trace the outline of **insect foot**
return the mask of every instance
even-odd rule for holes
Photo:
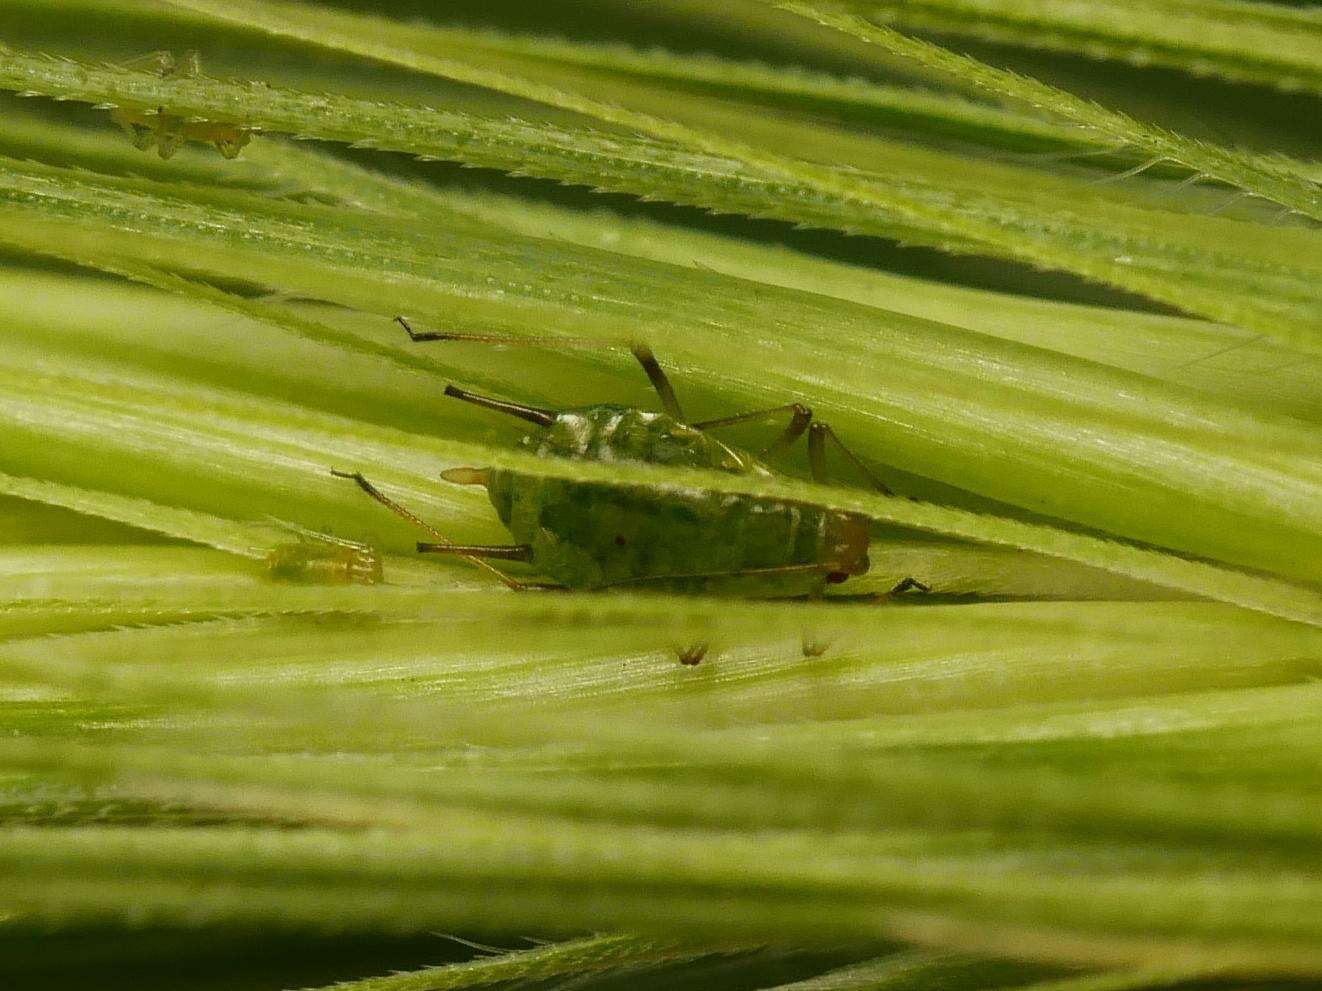
[[[931,593],[931,588],[927,585],[922,583],[912,577],[905,577],[892,588],[885,596],[887,598],[897,596],[909,591],[913,590],[925,593]]]
[[[817,657],[821,656],[830,648],[830,641],[819,640],[805,633],[801,642],[801,649],[804,657]]]
[[[708,652],[709,646],[706,641],[676,649],[680,664],[688,666],[695,666],[703,660]]]

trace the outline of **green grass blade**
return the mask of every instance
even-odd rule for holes
[[[456,964],[329,985],[324,991],[445,991],[483,987],[513,981],[540,981],[575,978],[640,966],[652,966],[691,958],[702,951],[684,950],[657,940],[625,936],[597,936],[549,945]]]
[[[875,160],[851,171],[785,158],[756,144],[773,136],[757,131],[741,141],[606,104],[411,48],[415,32],[393,33],[388,43],[364,46],[365,29],[355,20],[330,38],[334,43],[393,62],[593,115],[608,123],[633,128],[664,142],[652,151],[640,150],[653,164],[639,170],[637,151],[628,155],[630,176],[615,184],[600,167],[585,168],[583,143],[544,125],[514,126],[524,144],[531,141],[567,163],[544,167],[523,148],[516,157],[503,147],[514,135],[507,119],[480,137],[473,134],[475,121],[458,114],[427,114],[419,126],[401,127],[401,108],[351,104],[330,96],[299,97],[272,89],[224,88],[214,80],[161,80],[142,74],[80,71],[72,77],[54,62],[40,65],[8,55],[8,86],[37,92],[151,106],[165,100],[182,113],[242,120],[283,130],[451,158],[462,143],[462,161],[520,169],[593,185],[693,202],[691,182],[665,181],[676,166],[696,176],[734,168],[734,182],[721,182],[719,195],[702,195],[699,205],[901,238],[958,250],[990,252],[1034,265],[1066,269],[1215,318],[1240,324],[1304,346],[1316,346],[1316,280],[1302,279],[1298,291],[1284,296],[1282,284],[1260,293],[1231,295],[1229,281],[1266,268],[1250,259],[1219,266],[1213,278],[1161,254],[1186,255],[1194,244],[1244,251],[1256,239],[1277,257],[1272,271],[1282,273],[1281,238],[1313,241],[1306,232],[1271,231],[1270,239],[1254,229],[1201,233],[1195,229],[1227,223],[1185,217],[1162,228],[1162,239],[1180,241],[1154,256],[1152,238],[1115,242],[1118,224],[1147,226],[1158,217],[1151,210],[1129,211],[1078,185],[1056,202],[1071,214],[1042,223],[1041,197],[1023,198],[1024,183],[1034,179],[995,172],[970,182],[969,161],[945,161],[892,148],[880,163],[874,157],[885,148],[873,140],[864,148]],[[944,181],[968,184],[965,209],[951,210],[948,197],[922,188],[940,173]],[[784,196],[774,195],[769,213],[765,186],[777,192],[785,185],[804,188],[793,216],[784,215]],[[1064,237],[1062,227],[1102,225],[1096,234],[1111,243]],[[970,210],[989,188],[999,187],[1013,203],[1008,219],[1005,201]],[[607,157],[619,159],[619,138],[602,138]],[[1091,209],[1073,210],[1079,194],[1098,200]],[[1312,250],[1302,245],[1292,258],[1309,258]],[[324,124],[333,105],[336,130]],[[563,155],[570,140],[578,146],[572,156]],[[275,29],[295,30],[287,17]],[[880,225],[868,223],[871,215],[885,219]],[[326,42],[321,28],[311,35]]]
[[[1210,175],[1256,196],[1272,200],[1315,220],[1322,220],[1322,187],[1282,171],[1271,159],[1198,141],[1134,119],[1028,77],[1005,71],[864,19],[838,6],[787,0],[768,0],[776,5],[927,66],[948,73],[952,79],[1049,112],[1116,141],[1142,149],[1157,159],[1176,161],[1198,174]]]
[[[624,257],[498,236],[483,227],[482,253],[460,252],[443,261],[428,233],[377,219],[333,217],[330,211],[225,198],[231,193],[171,206],[129,184],[88,183],[68,175],[14,177],[15,192],[36,193],[49,231],[62,212],[77,212],[80,231],[23,244],[110,266],[145,255],[149,265],[169,264],[175,253],[163,240],[142,238],[142,230],[185,240],[193,264],[212,266],[227,278],[287,279],[286,287],[374,310],[383,304],[368,267],[379,265],[379,279],[398,279],[401,265],[412,272],[412,284],[397,281],[399,309],[468,313],[469,326],[489,326],[492,315],[518,295],[536,310],[548,331],[555,323],[616,338],[630,320],[681,368],[713,368],[712,288],[725,301],[722,320],[730,341],[746,341],[766,326],[778,326],[782,337],[777,353],[798,347],[797,367],[815,367],[819,389],[807,396],[788,378],[777,394],[811,401],[855,441],[862,454],[1025,506],[1055,505],[1077,518],[1134,537],[1171,541],[1183,527],[1183,549],[1237,563],[1310,578],[1316,561],[1309,495],[1314,485],[1307,456],[1312,434],[1300,424],[1228,412],[1137,379],[1125,379],[1124,390],[1151,396],[1146,417],[1130,404],[1115,405],[1117,375],[1063,357],[1003,345],[970,334],[959,349],[951,347],[954,330],[820,297],[774,293],[719,276],[636,262],[627,266]],[[993,468],[982,453],[988,441],[987,415],[978,412],[976,430],[969,420],[980,403],[991,416],[1005,417],[1000,460],[1037,458],[1030,451],[1051,450],[1051,480]],[[557,401],[549,379],[543,387],[472,364],[460,377],[544,403]],[[707,379],[727,396],[763,403],[772,383],[759,374],[759,389],[725,356],[719,381]],[[1156,486],[1145,489],[1145,502],[1118,502],[1104,495],[1132,488],[1135,455],[1147,459],[1142,472],[1166,475],[1181,494],[1163,494]],[[1061,546],[1030,527],[995,542],[1060,555]],[[582,291],[615,283],[615,319],[582,307]],[[307,483],[291,479],[283,497],[306,484],[328,465],[323,459],[366,461],[346,450],[337,457],[323,450],[306,462]],[[886,508],[884,519],[929,529],[932,507]],[[1085,563],[1123,559],[1137,566],[1132,550],[1091,540]],[[885,356],[886,395],[879,396],[861,355]],[[1221,525],[1210,515],[1190,518],[1188,498],[1253,525]],[[316,240],[333,235],[354,244],[352,269],[342,261],[342,248],[317,247]],[[924,433],[890,428],[918,417],[933,429],[920,449],[906,452]],[[1081,416],[1098,429],[1097,448],[1084,454]],[[945,531],[957,536],[976,536],[979,526],[966,516]],[[1241,466],[1228,486],[1211,464],[1233,459]],[[114,211],[98,240],[88,238],[97,211]],[[125,209],[135,212],[130,232],[115,233]],[[545,260],[530,283],[529,249]],[[637,376],[615,361],[612,374],[633,381]],[[280,505],[268,497],[259,512],[280,514]],[[833,326],[834,342],[823,342],[818,327]],[[370,341],[363,347],[381,354],[392,346]],[[308,239],[310,217],[325,234]],[[1116,446],[1116,430],[1133,438],[1133,443]],[[247,210],[242,226],[233,223],[232,210]],[[34,474],[33,467],[10,467],[10,474]],[[262,230],[262,247],[254,254],[253,233]],[[703,338],[687,334],[687,327],[705,326]],[[209,218],[205,234],[195,226],[198,215]],[[1019,405],[1027,392],[1034,395],[1032,410]],[[987,370],[989,358],[997,367],[994,383]],[[477,237],[466,221],[456,230]],[[321,252],[320,264],[310,267],[311,253]],[[1172,560],[1172,568],[1204,567]],[[1090,503],[1099,515],[1079,515]]]
[[[1214,75],[1228,80],[1273,86],[1286,91],[1322,92],[1322,21],[1313,10],[1276,4],[1240,2],[1236,0],[1142,0],[1114,0],[1069,6],[1034,0],[923,0],[901,3],[890,0],[873,0],[849,5],[875,21],[918,30],[975,37],[990,41],[1125,61],[1137,66],[1168,66],[1200,76]]]
[[[1302,984],[1322,974],[1322,799],[1319,795],[1322,479],[1318,440],[1322,254],[1308,207],[1322,173],[1271,148],[1309,149],[1311,135],[1273,132],[1306,98],[1311,14],[1230,0],[1077,6],[1008,0],[823,5],[669,0],[541,5],[454,0],[441,27],[374,0],[333,7],[252,0],[13,0],[0,8],[0,337],[0,954],[21,986],[173,988],[182,972],[209,988],[396,991],[534,983],[572,987],[936,991],[1223,991],[1232,984]],[[436,477],[458,463],[661,493],[683,489],[807,502],[869,516],[871,570],[813,602],[623,593],[514,594],[463,562],[415,552],[418,533],[327,470],[357,467],[452,538],[488,544],[509,539],[483,492]],[[550,408],[596,402],[655,408],[645,379],[620,342],[649,341],[695,421],[789,401],[809,404],[901,496],[878,496],[840,459],[813,485],[799,449],[766,478],[529,457],[518,423],[446,398],[446,382]],[[1000,52],[1110,94],[1113,105],[1158,107],[1226,138],[1206,146],[876,26],[888,12],[967,38],[975,6],[1000,41],[1045,52]],[[133,146],[106,113],[109,104],[203,128],[227,121],[254,136],[236,161],[195,140],[167,161]],[[367,543],[383,579],[271,570],[271,549],[318,554],[321,533]],[[538,348],[411,343],[389,319],[401,311],[423,327],[537,339]],[[202,49],[200,73],[158,71],[142,51]],[[870,16],[867,40],[803,14]],[[1079,276],[1219,323],[1157,313]],[[875,597],[909,574],[933,586],[929,595]],[[750,425],[721,436],[755,451],[769,438]],[[1158,71],[1132,72],[1117,57],[1130,42]],[[699,666],[677,664],[676,652],[701,640],[709,651]],[[358,146],[314,150],[281,134]],[[1217,81],[1182,79],[1203,57]]]

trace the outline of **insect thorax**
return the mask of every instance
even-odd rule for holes
[[[492,469],[488,486],[493,506],[518,543],[530,544],[535,570],[558,582],[581,589],[634,581],[643,586],[757,596],[799,595],[819,590],[833,572],[836,578],[866,571],[867,523],[864,518],[809,504],[699,490],[659,493],[650,489],[548,478]],[[526,437],[521,445],[541,456],[608,462],[639,462],[719,470],[739,474],[771,474],[757,459],[669,416],[629,408],[596,406],[562,413],[545,433]],[[787,565],[817,565],[821,568],[774,576],[754,576],[732,579],[682,577],[783,567]]]

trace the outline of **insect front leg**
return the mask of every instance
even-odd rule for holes
[[[542,588],[547,586],[527,585],[505,574],[479,557],[477,553],[490,550],[523,552],[523,548],[491,548],[463,547],[456,545],[438,530],[404,507],[389,498],[358,472],[346,472],[331,468],[331,474],[336,477],[352,480],[369,496],[397,515],[432,535],[439,542],[435,544],[418,544],[419,551],[454,553],[476,567],[486,571],[511,590],[522,591],[532,588]],[[501,554],[511,559],[527,559]]]
[[[830,426],[819,420],[812,423],[808,438],[810,469],[813,481],[822,482],[826,480],[825,448],[828,441],[833,442],[842,455],[882,493],[886,495],[894,494],[858,457],[843,444]],[[911,590],[930,592],[930,587],[912,577],[906,577],[885,594],[876,597],[881,600],[887,600]]]

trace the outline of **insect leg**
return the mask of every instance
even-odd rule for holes
[[[769,408],[714,420],[700,422],[691,425],[703,430],[759,420],[787,413],[791,414],[791,419],[783,433],[760,453],[764,456],[775,454],[785,451],[801,436],[808,427],[813,415],[812,409],[798,403],[791,403]]]
[[[176,71],[177,61],[172,52],[168,50],[156,50],[113,63],[120,69],[147,71],[154,73],[162,78],[167,78]]]
[[[793,564],[723,571],[644,576],[624,579],[593,586],[594,590],[627,586],[636,586],[654,583],[661,584],[668,582],[708,579],[751,577],[758,576],[772,577],[790,574],[817,571],[827,573],[830,569],[829,565],[817,563]]]
[[[128,137],[134,147],[141,151],[149,150],[156,142],[157,138],[154,125],[146,123],[145,118],[139,113],[123,108],[116,108],[110,112],[111,119]]]
[[[437,553],[526,562],[531,559],[532,549],[530,545],[465,545],[441,543],[418,542],[415,547],[419,553]]]
[[[930,587],[912,577],[905,577],[886,593],[870,593],[858,596],[844,596],[832,597],[837,601],[853,601],[869,603],[885,602],[910,590],[917,590],[923,592],[931,592]],[[807,631],[802,635],[801,646],[803,657],[819,657],[831,646],[829,641],[821,640]],[[819,597],[812,597],[820,601]]]
[[[828,439],[834,442],[835,446],[854,467],[869,480],[878,491],[886,495],[894,494],[857,456],[845,446],[829,425],[819,420],[812,423],[809,430],[808,445],[811,476],[814,482],[826,481],[825,446]]]
[[[623,342],[591,338],[563,337],[559,336],[539,338],[534,337],[428,331],[415,331],[406,317],[400,315],[393,318],[406,332],[412,342],[456,341],[506,346],[609,348],[621,346]]]
[[[923,592],[930,592],[931,588],[923,583],[911,577],[905,577],[883,596],[887,598],[896,596],[913,589]]]
[[[196,50],[187,50],[177,64],[174,70],[173,74],[181,75],[191,79],[201,75],[201,53]]]
[[[836,446],[849,462],[869,480],[882,493],[886,495],[895,494],[855,455],[845,446],[829,426],[821,421],[816,421],[811,426],[809,434],[809,458],[812,477],[814,481],[823,481],[825,474],[825,443],[827,439],[833,440]],[[906,577],[899,582],[888,592],[876,598],[886,600],[913,589],[930,593],[930,587],[912,577]]]
[[[395,514],[428,532],[442,544],[446,545],[451,544],[447,537],[407,509],[383,494],[359,472],[346,472],[331,468],[331,474],[336,477],[353,480],[364,492]],[[460,552],[461,556],[469,563],[491,574],[507,587],[513,590],[523,590],[526,586],[505,574],[490,564],[473,555]]]
[[[155,119],[155,131],[157,142],[157,152],[159,157],[164,160],[169,159],[184,144],[184,123],[183,119],[173,114],[166,113],[165,107],[158,107]]]

